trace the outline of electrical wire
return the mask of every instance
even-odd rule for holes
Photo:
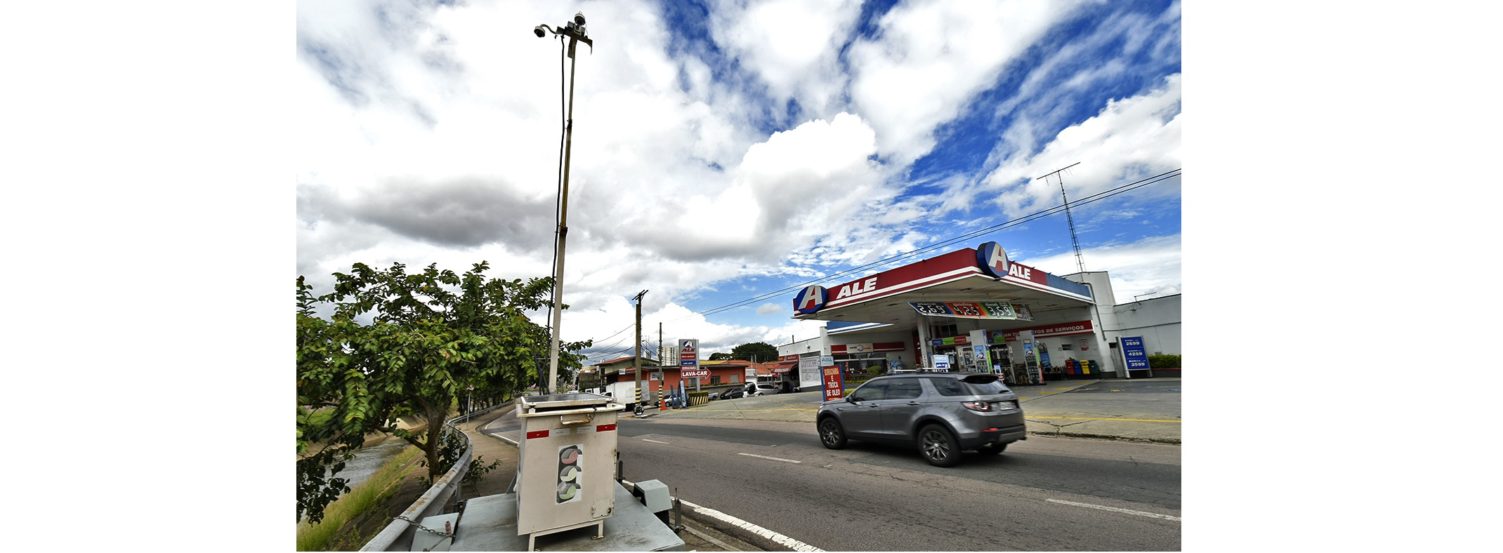
[[[565,104],[565,79],[564,75],[565,55],[565,44],[563,39],[560,35],[560,140],[557,169],[555,205],[555,233],[554,233],[551,266],[554,270],[553,276],[555,288],[561,285],[561,275],[557,274],[558,246],[560,234],[562,188],[564,147],[567,130],[567,118]],[[553,326],[553,312],[554,306],[550,297],[547,310],[545,326],[551,341],[555,330]]]

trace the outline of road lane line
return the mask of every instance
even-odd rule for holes
[[[1148,512],[1098,505],[1046,498],[1047,502],[1101,510],[1167,520],[1179,522],[1182,518],[1174,516]]]
[[[642,441],[665,445],[672,445],[667,442],[660,441],[644,438],[642,438]]]
[[[738,455],[753,457],[759,458],[790,463],[801,464],[801,461],[780,458],[746,453],[738,453]]]

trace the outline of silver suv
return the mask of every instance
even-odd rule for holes
[[[1024,416],[1015,395],[993,374],[931,374],[886,375],[869,381],[843,399],[823,402],[817,414],[817,427],[823,446],[833,449],[844,448],[848,438],[902,443],[917,447],[926,460],[935,466],[950,467],[959,463],[962,450],[976,450],[984,454],[1000,454],[1010,442],[1027,439]]]

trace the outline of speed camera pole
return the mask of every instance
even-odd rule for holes
[[[584,15],[580,13],[560,29],[555,29],[545,24],[536,26],[533,33],[540,39],[550,32],[561,39],[568,38],[567,54],[570,61],[570,70],[568,106],[565,127],[565,142],[562,177],[559,218],[557,233],[558,243],[554,271],[549,368],[546,392],[552,395],[556,390],[560,349],[562,297],[562,287],[567,229],[568,192],[572,143],[572,117],[576,66],[575,51],[578,42],[584,42],[592,48],[593,44],[586,34]]]

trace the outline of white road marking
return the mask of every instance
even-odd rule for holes
[[[1182,518],[1174,516],[1107,506],[1098,505],[1046,498],[1047,502],[1101,510],[1167,520],[1179,522]]]
[[[780,458],[746,453],[738,453],[738,455],[753,457],[777,461],[785,462],[790,463],[801,464],[801,461]]]
[[[660,441],[644,438],[642,438],[642,442],[643,441],[659,444],[668,445],[672,445],[667,442]]]

